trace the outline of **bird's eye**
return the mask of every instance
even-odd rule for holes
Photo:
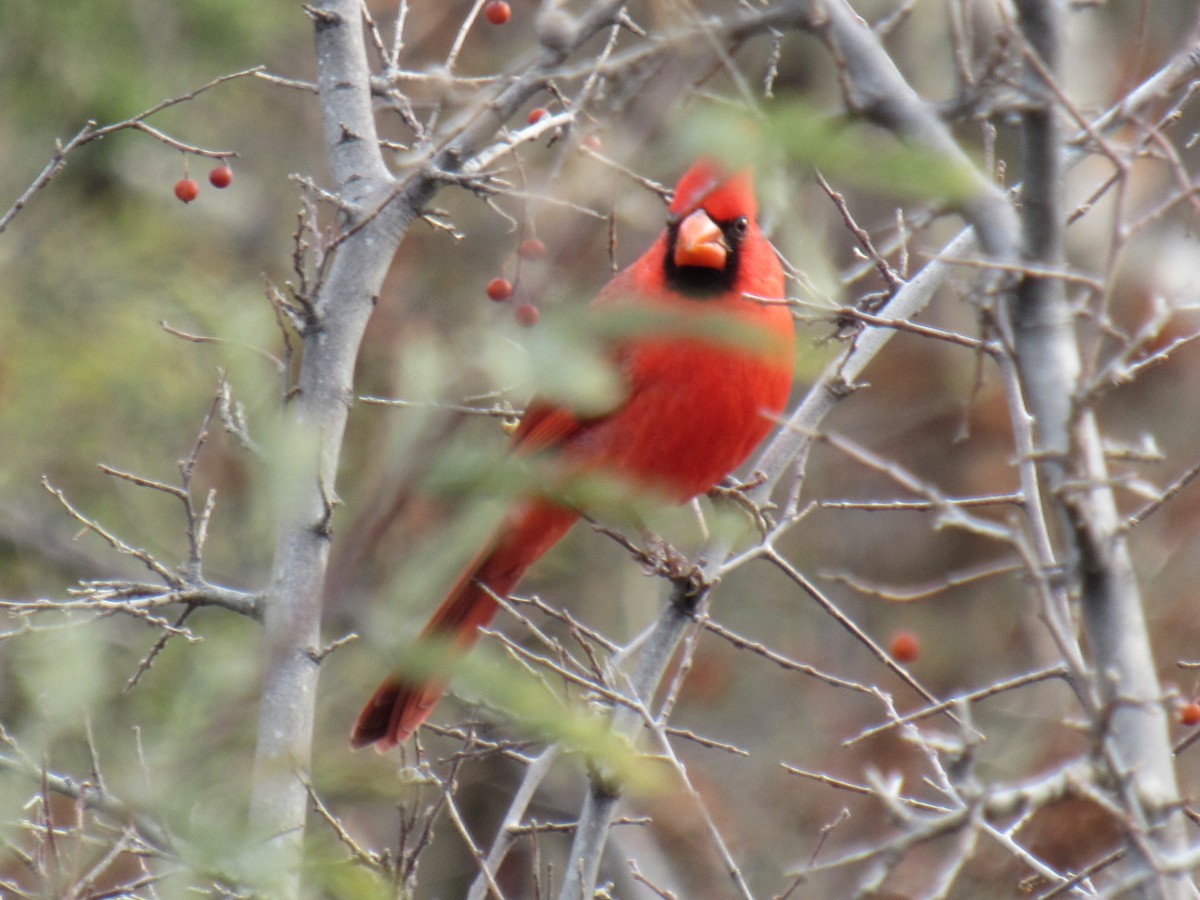
[[[750,224],[748,217],[742,216],[734,220],[731,225],[731,229],[734,236],[740,238],[744,237],[748,232]]]

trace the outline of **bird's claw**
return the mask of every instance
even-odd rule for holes
[[[726,499],[749,515],[758,531],[765,537],[774,528],[775,523],[770,514],[771,505],[761,506],[750,498],[749,491],[763,484],[766,480],[766,474],[756,470],[747,481],[742,482],[733,476],[728,476],[719,484],[710,489],[708,495],[715,500]]]
[[[648,573],[663,576],[675,584],[685,586],[689,595],[698,594],[707,583],[701,566],[691,561],[658,535],[647,535],[643,563]]]

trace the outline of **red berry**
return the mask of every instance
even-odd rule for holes
[[[908,663],[915,661],[920,654],[921,649],[919,639],[914,633],[907,631],[901,631],[892,636],[890,647],[890,654],[897,662]]]
[[[502,25],[508,22],[511,17],[511,6],[504,0],[491,0],[484,8],[484,13],[488,21],[494,25]]]
[[[199,193],[199,186],[196,181],[190,178],[184,178],[175,183],[174,190],[175,196],[181,201],[186,204],[191,202],[197,198]]]
[[[516,305],[513,310],[515,319],[519,325],[526,327],[531,327],[537,324],[540,316],[537,307],[527,302],[523,302]]]
[[[493,279],[487,284],[486,289],[487,296],[493,301],[500,302],[507,300],[513,295],[513,287],[510,281],[502,277],[498,277]]]
[[[535,124],[550,113],[544,108],[539,107],[531,111],[528,118],[528,123],[531,125]]]
[[[589,134],[584,137],[581,142],[584,147],[596,152],[600,151],[602,144],[600,137],[594,134]]]
[[[233,177],[232,169],[227,165],[222,164],[209,172],[209,180],[212,185],[218,189],[222,189],[228,187],[232,183]]]
[[[1193,700],[1180,707],[1178,714],[1180,723],[1187,726],[1194,726],[1200,723],[1200,702]]]
[[[536,238],[527,238],[521,242],[518,251],[519,255],[524,259],[530,261],[536,261],[545,258],[547,251],[546,245],[540,240]]]

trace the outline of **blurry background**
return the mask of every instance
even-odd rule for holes
[[[317,108],[312,95],[249,77],[224,84],[150,120],[179,141],[236,153],[233,186],[220,192],[207,185],[208,160],[184,156],[141,132],[125,131],[71,154],[65,170],[0,235],[0,598],[62,598],[79,579],[145,576],[139,564],[81,529],[39,483],[42,475],[109,532],[174,566],[187,553],[179,502],[100,473],[97,462],[174,484],[224,372],[255,436],[270,433],[284,380],[271,355],[284,349],[263,285],[288,279],[301,192],[292,174],[325,183]],[[434,203],[461,237],[415,222],[398,254],[359,361],[359,394],[456,404],[524,403],[526,344],[539,338],[483,292],[491,277],[517,278],[518,298],[547,311],[582,303],[611,275],[610,220],[618,265],[635,259],[661,227],[664,205],[602,157],[670,185],[690,160],[681,138],[715,99],[737,94],[732,79],[709,60],[702,47],[645,76],[615,81],[578,132],[520,154],[530,200],[499,199],[510,222],[469,193],[445,188]],[[200,643],[172,640],[133,690],[123,690],[160,632],[123,616],[0,614],[0,725],[36,763],[85,779],[98,769],[109,790],[186,837],[195,854],[166,895],[206,868],[234,869],[254,742],[259,642],[256,624],[211,608],[188,619]],[[456,446],[503,451],[501,420],[430,406],[400,409],[358,403],[350,417],[328,590],[326,639],[361,635],[324,663],[315,789],[365,848],[396,849],[404,807],[419,816],[436,794],[397,777],[397,758],[351,753],[345,743],[352,717],[399,647],[416,631],[478,536],[472,498],[427,484],[429,467]],[[750,751],[747,757],[682,741],[677,750],[756,892],[781,894],[836,821],[821,852],[829,855],[888,833],[888,820],[877,803],[787,774],[779,763],[864,783],[868,772],[906,774],[905,792],[923,797],[924,760],[892,733],[845,748],[840,742],[885,717],[877,700],[815,681],[704,635],[673,724]],[[285,78],[312,79],[311,27],[298,5],[225,2],[92,4],[9,0],[0,6],[0,215],[86,120],[113,123],[228,73],[259,65]],[[957,531],[931,531],[928,513],[815,508],[779,549],[881,644],[908,630],[922,647],[910,670],[941,698],[1051,664],[1057,658],[1019,573],[946,586],[959,572],[1013,562],[1006,549]],[[870,386],[842,404],[827,427],[882,454],[954,497],[1016,490],[1009,417],[995,372],[963,348],[900,334],[868,374]],[[1194,203],[1176,204],[1112,255],[1113,221],[1135,222],[1177,190],[1177,173],[1154,158],[1133,164],[1116,214],[1110,194],[1070,229],[1071,266],[1106,281],[1113,327],[1135,332],[1157,303],[1177,311],[1157,345],[1194,332],[1199,263]],[[892,692],[902,712],[920,701],[774,568],[757,561],[721,585],[714,614],[727,627],[809,666]],[[1096,116],[1186,46],[1194,5],[1164,2],[1083,6],[1072,13],[1068,90],[1085,115]],[[854,240],[804,164],[781,162],[759,174],[763,219],[784,256],[807,275],[790,292],[820,307],[853,302],[882,285],[853,255]],[[1164,486],[1200,458],[1200,424],[1192,413],[1200,351],[1192,344],[1103,400],[1102,424],[1112,440],[1157,450],[1158,461],[1120,464],[1127,513],[1146,502],[1138,480]],[[666,583],[645,576],[615,543],[580,526],[522,586],[618,641],[630,638],[659,612]],[[1190,698],[1200,687],[1176,662],[1196,659],[1197,490],[1187,488],[1133,536],[1163,678]],[[211,580],[250,591],[263,587],[272,551],[272,518],[263,465],[215,426],[200,457],[194,495],[218,492],[204,569]],[[911,83],[949,111],[974,102],[956,73],[990,58],[1003,15],[980,3],[914,3],[886,41]],[[1085,745],[1068,689],[1054,680],[975,705],[982,770],[997,778],[1030,777]],[[687,897],[727,897],[726,882],[690,802],[671,796],[630,803],[630,816],[653,815],[653,826],[619,826],[614,860],[633,855]],[[835,113],[841,107],[835,73],[819,41],[789,32],[780,43],[774,95]],[[1026,843],[1065,869],[1093,858],[1113,835],[1110,820],[1075,806],[1031,824]],[[820,446],[804,478],[805,502],[889,500],[907,496],[883,475]],[[455,69],[465,77],[506,71],[532,50],[534,3],[516,0],[508,26],[475,25]],[[40,896],[56,895],[20,858],[39,844],[22,824],[38,786],[0,772],[1,876]],[[521,770],[496,757],[458,769],[459,803],[485,847]],[[406,65],[421,72],[442,63],[470,4],[414,4],[406,26]],[[459,897],[474,871],[462,842],[443,818],[422,858],[417,897]],[[861,224],[886,245],[902,200],[857,187],[854,172],[825,172]],[[329,827],[312,827],[319,882],[332,897],[368,895]],[[982,847],[957,896],[1005,896],[1026,871],[999,848]],[[1011,127],[999,116],[993,145],[979,122],[959,121],[959,137],[1008,184],[1020,180]],[[839,347],[829,320],[802,325],[797,395]],[[572,818],[584,778],[569,762],[543,790],[540,820]],[[925,321],[975,336],[977,315],[963,292],[946,290]],[[82,829],[100,840],[63,844],[62,871],[86,870],[117,837],[89,820]],[[737,49],[737,62],[755,90],[772,64],[772,41],[763,35]],[[1195,103],[1169,131],[1188,178],[1197,172]],[[1112,165],[1096,157],[1070,174],[1071,209],[1111,175]],[[952,219],[923,230],[908,247],[911,272],[961,227]],[[900,896],[918,893],[937,843],[915,854],[888,885]],[[650,31],[678,21],[673,4],[634,4],[633,18]],[[528,896],[529,840],[504,873],[514,896]],[[942,586],[914,603],[890,603],[846,581],[903,591]],[[796,887],[794,897],[837,897],[842,874]],[[517,243],[534,234],[548,246],[546,259],[518,264]],[[171,193],[186,165],[202,189],[186,207]],[[950,21],[973,33],[974,60],[955,57]],[[448,699],[434,721],[459,722],[473,711]],[[426,109],[435,89],[416,81],[407,87],[417,109]],[[452,754],[461,741],[429,736],[427,756]],[[1181,755],[1185,794],[1195,791],[1195,752]],[[166,333],[160,323],[222,342],[193,344]],[[857,5],[872,22],[895,12],[887,3]],[[550,857],[563,837],[548,835],[535,846]],[[368,4],[390,30],[392,7]],[[615,872],[622,896],[637,896],[626,875]],[[599,138],[598,154],[579,146],[582,135]],[[862,126],[863,141],[890,139]]]

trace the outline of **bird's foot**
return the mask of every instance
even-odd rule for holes
[[[648,573],[663,576],[675,584],[685,586],[689,595],[697,595],[707,583],[701,566],[693,562],[660,537],[649,533],[646,537],[646,548],[643,554],[642,561]]]
[[[727,500],[743,511],[751,518],[756,529],[765,537],[774,527],[775,523],[770,514],[771,505],[760,505],[750,498],[749,491],[765,483],[766,477],[764,473],[755,471],[747,481],[743,482],[729,475],[719,484],[710,489],[708,496],[714,500]]]

